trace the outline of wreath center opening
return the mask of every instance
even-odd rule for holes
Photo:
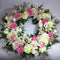
[[[37,27],[37,25],[32,24],[32,18],[30,18],[26,21],[28,22],[25,22],[24,27],[24,31],[25,29],[24,33],[30,36],[32,34],[33,36],[35,32],[36,34],[37,29],[36,25]]]

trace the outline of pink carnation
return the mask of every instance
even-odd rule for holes
[[[16,49],[18,53],[23,53],[23,47],[20,43],[20,45],[18,45],[17,49]]]
[[[54,40],[54,36],[51,36],[51,39]]]
[[[12,23],[9,27],[10,29],[14,29],[18,26],[17,25],[16,23]]]
[[[37,36],[33,36],[35,37],[32,37],[32,41],[36,41],[37,40]]]
[[[19,19],[21,18],[21,14],[20,13],[16,13],[14,16],[14,18]]]
[[[42,20],[42,23],[43,25],[48,22],[48,19],[46,18]]]
[[[50,31],[48,34],[49,37],[53,35]]]
[[[48,35],[53,41],[54,39],[54,37],[52,33],[50,32],[49,31]]]
[[[10,38],[10,40],[14,40],[15,36],[13,34]]]
[[[28,14],[30,17],[34,14],[33,13],[32,9],[27,9]]]
[[[46,46],[44,45],[46,44],[42,43],[42,48]]]

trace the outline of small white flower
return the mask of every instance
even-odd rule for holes
[[[8,20],[8,16],[6,16],[5,19]]]
[[[22,29],[20,27],[20,32],[22,32]]]
[[[46,47],[42,48],[41,49],[42,54],[45,50],[46,52]]]
[[[34,56],[38,56],[39,54],[40,53],[36,50],[32,50],[32,54],[34,54]]]
[[[53,34],[56,34],[57,32],[57,30],[54,30]]]
[[[4,31],[5,34],[8,34],[9,33],[9,29],[7,27]]]
[[[42,34],[42,38],[43,37],[47,39],[49,39],[49,37],[47,33],[43,33],[45,34]]]
[[[42,27],[43,25],[40,19],[39,23],[39,27]]]
[[[16,20],[16,18],[13,18],[14,23]]]
[[[34,49],[38,49],[37,45],[38,47],[37,41],[32,41],[32,43],[30,44],[33,50]]]

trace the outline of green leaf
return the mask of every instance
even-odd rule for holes
[[[48,53],[46,52],[41,53],[45,56],[48,56]]]
[[[47,46],[46,46],[48,50],[50,46],[51,47],[50,41]]]
[[[38,24],[39,21],[37,19],[33,19],[32,22],[34,24]]]
[[[18,57],[17,55],[17,59],[23,59],[24,58],[26,54],[24,52],[22,55],[21,53]]]
[[[59,35],[54,35],[54,38],[57,38],[58,36]]]
[[[2,31],[6,28],[2,28],[1,31]]]
[[[56,24],[59,24],[60,23],[60,19],[59,21],[55,21]]]
[[[39,30],[37,30],[35,34],[37,36],[39,32]]]
[[[30,37],[31,37],[35,36],[31,34]]]
[[[3,23],[2,25],[1,23],[0,26],[4,27]]]
[[[23,24],[28,20],[24,19],[20,18],[22,19],[18,19],[16,22],[18,26],[22,23]]]
[[[44,13],[48,13],[49,15],[49,10],[48,9],[44,11],[46,12]]]
[[[7,20],[5,19],[5,15],[2,19],[3,22],[7,23]]]
[[[60,41],[58,39],[54,39],[54,41],[52,41],[52,44],[60,43]]]
[[[43,5],[43,4],[38,7],[40,9],[41,9]]]
[[[7,49],[7,50],[12,52],[12,51],[16,53],[18,52],[16,51],[14,51],[11,44],[10,45],[8,41],[6,45],[6,46],[3,47],[3,49]]]

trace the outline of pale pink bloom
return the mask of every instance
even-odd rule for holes
[[[31,17],[33,14],[33,10],[31,9],[27,9],[28,15]]]
[[[49,37],[53,35],[50,31],[48,34]]]
[[[44,45],[46,44],[42,43],[42,48],[46,46]]]
[[[33,36],[35,37],[32,37],[32,41],[36,41],[37,40],[37,36]]]
[[[15,36],[13,34],[10,38],[10,40],[14,40]]]
[[[12,23],[9,27],[10,29],[14,29],[18,26],[17,25],[16,23]]]
[[[20,13],[16,13],[14,16],[14,18],[19,19],[21,18],[21,14]]]
[[[51,36],[51,39],[54,40],[54,36]]]
[[[48,22],[48,19],[46,18],[42,20],[42,23],[43,25]]]
[[[16,50],[17,50],[18,53],[23,53],[23,45],[19,44]]]

